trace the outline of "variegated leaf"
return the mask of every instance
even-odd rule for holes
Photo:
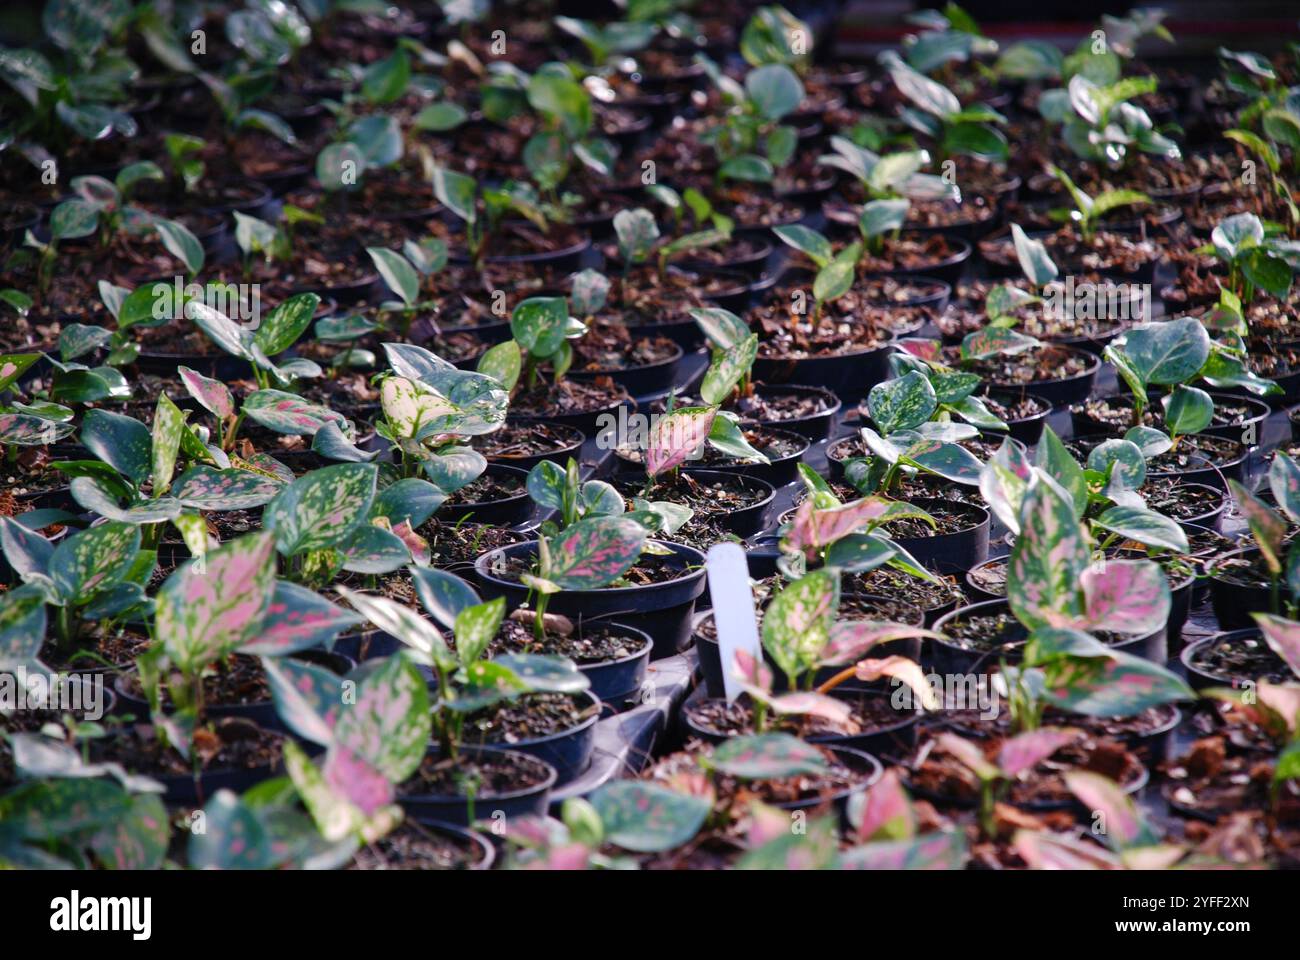
[[[734,737],[715,747],[707,761],[708,765],[725,773],[743,779],[769,780],[823,772],[827,766],[827,760],[817,748],[788,734],[773,733]]]
[[[420,765],[432,729],[427,683],[412,663],[400,654],[388,658],[376,669],[366,674],[357,690],[355,703],[345,705],[334,728],[334,741],[373,767],[394,784],[404,780]]]
[[[233,398],[226,384],[218,380],[211,379],[185,366],[178,366],[177,371],[190,396],[209,412],[218,417],[224,419],[234,415],[235,409]]]
[[[1018,778],[1063,747],[1079,739],[1081,735],[1078,730],[1043,728],[1022,733],[1003,741],[998,754],[998,764],[1005,776],[1012,778]]]
[[[762,644],[775,664],[788,678],[796,678],[816,664],[821,658],[828,643],[840,592],[839,573],[823,569],[814,571],[787,585],[773,597],[764,614],[762,625]]]
[[[84,602],[95,594],[114,586],[125,578],[134,564],[140,547],[141,535],[138,526],[110,520],[68,537],[56,547],[50,559],[49,574],[59,595],[65,603]]]
[[[173,497],[191,509],[210,511],[239,510],[254,508],[268,503],[285,488],[284,483],[261,474],[236,468],[219,470],[200,464],[188,470],[178,479],[171,492]]]
[[[185,415],[165,394],[159,394],[152,430],[152,447],[151,451],[153,490],[155,496],[166,493],[170,487],[183,432],[186,428]]]
[[[1283,542],[1286,532],[1286,524],[1280,516],[1233,479],[1228,479],[1228,485],[1239,510],[1245,518],[1263,557],[1274,575],[1281,574],[1283,567],[1282,560]]]
[[[11,446],[36,446],[52,444],[72,434],[76,429],[74,424],[47,419],[27,414],[3,413],[0,417],[0,445]]]
[[[392,427],[395,436],[403,438],[416,438],[424,425],[435,421],[439,418],[456,413],[458,409],[456,405],[418,381],[400,377],[389,377],[383,381],[381,388],[381,401],[385,415]]]
[[[641,523],[623,516],[602,516],[579,520],[548,541],[549,564],[543,572],[545,577],[562,588],[572,590],[593,589],[605,586],[623,575],[638,560],[646,539],[646,529]]]
[[[1085,620],[1089,629],[1136,635],[1149,633],[1163,627],[1168,620],[1171,603],[1169,586],[1163,570],[1158,563],[1147,560],[1108,560],[1093,565],[1084,571],[1081,579],[1085,600]]]
[[[259,390],[248,396],[243,405],[244,414],[261,425],[277,432],[290,435],[312,436],[326,424],[333,422],[346,432],[351,428],[345,417],[323,406],[309,402],[294,394],[272,389]]]
[[[364,621],[361,616],[336,605],[309,588],[284,580],[277,580],[269,604],[255,638],[241,646],[241,653],[283,657],[300,650],[329,645],[343,631]]]
[[[264,515],[264,524],[275,532],[276,544],[281,553],[290,555],[337,546],[345,541],[354,527],[365,519],[375,495],[377,468],[372,464],[349,463],[330,466],[313,471],[284,488],[267,506]]]
[[[1300,679],[1300,623],[1265,613],[1253,613],[1253,617],[1259,626],[1265,640],[1275,653],[1286,662],[1296,676]]]
[[[904,788],[900,771],[896,768],[888,768],[876,783],[850,797],[847,813],[858,840],[863,842],[907,840],[916,834],[917,822],[910,798]]]
[[[311,742],[327,747],[333,742],[333,729],[343,708],[344,696],[344,679],[324,667],[291,658],[263,657],[262,663],[279,717],[292,732]]]
[[[1075,518],[1072,500],[1060,486],[1040,472],[1024,495],[1020,518],[1020,532],[1012,552],[1008,568],[1008,600],[1017,618],[1030,627],[1065,625],[1078,619],[1083,612],[1079,583],[1090,556],[1084,532]]]
[[[1118,852],[1128,848],[1157,844],[1160,838],[1140,814],[1132,799],[1112,780],[1098,773],[1085,770],[1070,770],[1063,774],[1067,787],[1095,819],[1099,814],[1105,827],[1102,835],[1107,845]]]
[[[717,413],[717,407],[682,407],[655,420],[649,433],[645,455],[646,472],[653,477],[675,468],[691,457],[707,439]]]

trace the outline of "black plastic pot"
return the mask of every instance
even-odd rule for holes
[[[1075,347],[1056,347],[1084,357],[1088,360],[1088,368],[1083,372],[1067,378],[1042,381],[1036,381],[1030,384],[1017,384],[992,381],[990,385],[994,392],[1004,392],[1026,389],[1055,408],[1067,406],[1084,401],[1091,395],[1100,365],[1100,358],[1089,352]]]
[[[489,463],[483,475],[517,480],[521,488],[519,493],[502,499],[473,503],[444,503],[439,510],[439,519],[452,523],[469,520],[474,522],[505,526],[521,523],[531,515],[534,506],[524,486],[527,478],[527,471],[520,468],[499,463]]]
[[[726,465],[713,463],[696,468],[690,460],[682,468],[687,472],[702,470],[720,473],[733,473],[762,480],[778,488],[798,478],[798,464],[810,445],[810,439],[801,433],[765,426],[764,430],[782,435],[786,439],[799,442],[803,445],[796,451],[783,457],[772,460],[767,464],[758,463],[748,464],[731,463]]]
[[[383,631],[371,629],[362,629],[336,638],[332,646],[333,650],[359,663],[369,660],[387,657],[403,649],[404,644],[394,636]]]
[[[761,394],[796,394],[806,396],[816,396],[822,398],[824,408],[819,412],[795,419],[758,421],[765,426],[794,431],[815,442],[825,439],[829,436],[841,408],[841,401],[834,392],[823,387],[797,384],[765,385],[767,384],[755,384],[755,389]]]
[[[486,256],[483,261],[485,265],[520,265],[550,269],[560,273],[565,273],[580,269],[583,258],[591,246],[591,237],[584,236],[567,247],[555,250],[524,254]],[[461,252],[451,254],[451,261],[459,263],[466,263],[470,260]]]
[[[546,425],[567,438],[564,446],[551,451],[518,457],[494,456],[488,457],[489,463],[510,466],[528,472],[542,460],[550,460],[562,466],[570,459],[579,459],[581,448],[587,436],[578,428],[565,424],[554,422]]]
[[[1000,659],[1012,664],[1021,662],[1023,643],[1029,634],[1027,628],[1017,622],[1013,622],[1006,633],[1004,643],[995,652],[971,650],[945,640],[926,640],[926,666],[938,673],[964,674],[992,668]],[[1113,649],[1136,655],[1160,664],[1167,660],[1166,626],[1156,630],[1112,645]],[[933,627],[937,632],[944,633],[953,621],[966,616],[997,615],[1007,610],[1007,599],[996,599],[960,607],[938,620]]]
[[[1203,435],[1220,437],[1240,442],[1245,435],[1258,436],[1262,434],[1264,422],[1272,412],[1268,404],[1252,397],[1219,393],[1209,393],[1217,405],[1220,401],[1247,406],[1249,413],[1245,418],[1236,423],[1209,426],[1199,432]],[[1088,416],[1086,409],[1071,410],[1072,425],[1075,435],[1085,435],[1112,432],[1108,426]],[[1123,392],[1098,398],[1103,401],[1130,399],[1130,394]],[[1152,397],[1153,404],[1160,402]]]
[[[398,801],[407,814],[420,823],[448,824],[467,827],[478,821],[504,816],[508,820],[523,816],[546,816],[551,790],[558,778],[557,771],[543,760],[530,754],[523,754],[530,760],[544,768],[545,776],[539,784],[495,795],[483,795],[475,798],[472,807],[466,797],[434,794],[415,794],[399,795]],[[523,751],[474,749],[469,747],[461,752],[473,759],[490,752],[520,756]],[[439,750],[435,747],[427,752],[433,756],[440,756]]]
[[[751,536],[763,529],[767,510],[775,498],[775,489],[772,484],[748,473],[740,471],[717,471],[710,469],[689,470],[690,476],[704,482],[729,481],[733,483],[737,482],[748,491],[763,495],[761,499],[751,505],[730,511],[716,519],[728,531],[742,538]],[[635,487],[643,485],[645,478],[642,471],[614,476],[612,481],[616,486]]]
[[[955,532],[926,537],[906,538],[892,538],[894,542],[907,551],[924,566],[937,572],[961,574],[988,558],[990,515],[985,509],[971,504],[960,504],[962,511],[970,516],[970,526]],[[954,506],[949,501],[920,498],[910,501],[921,509]]]
[[[1193,483],[1181,483],[1179,487],[1197,487],[1210,490],[1219,495],[1220,499],[1217,506],[1206,513],[1194,516],[1185,520],[1175,520],[1184,531],[1190,533],[1202,528],[1217,531],[1221,529],[1224,518],[1228,511],[1230,500],[1226,493],[1221,486],[1211,486],[1207,484]]]
[[[365,274],[353,281],[323,287],[303,286],[293,289],[292,294],[315,293],[323,298],[331,298],[341,305],[349,305],[371,300],[374,289],[379,283],[379,276],[376,272]]]
[[[600,431],[604,418],[611,417],[617,422],[619,409],[626,406],[630,412],[635,411],[637,404],[635,400],[629,398],[613,397],[606,406],[587,411],[568,413],[556,413],[544,415],[533,415],[516,411],[510,412],[509,419],[520,421],[542,421],[557,423],[576,428],[588,436],[596,436]]]
[[[585,771],[590,762],[595,736],[595,726],[600,716],[600,709],[592,709],[590,715],[575,727],[543,737],[504,744],[483,743],[474,745],[487,749],[510,750],[528,754],[544,761],[554,768],[557,775],[555,786],[561,786],[573,780]],[[588,691],[575,695],[587,707],[599,708],[601,702]]]
[[[592,380],[605,375],[625,388],[628,393],[636,397],[667,391],[678,385],[678,372],[684,353],[683,347],[674,341],[674,354],[659,362],[609,370],[586,370],[572,369],[565,375],[574,380]]]
[[[1222,554],[1209,564],[1207,570],[1211,603],[1220,627],[1222,631],[1233,631],[1256,627],[1251,614],[1255,612],[1270,612],[1274,610],[1273,593],[1269,587],[1243,585],[1220,579],[1218,572],[1220,565],[1230,559],[1253,558],[1259,555],[1258,547],[1247,547]],[[1285,595],[1285,582],[1279,585],[1279,596]],[[1284,574],[1279,579],[1286,580]]]
[[[862,777],[860,781],[833,794],[827,798],[816,797],[804,800],[781,801],[774,806],[789,811],[812,811],[818,809],[828,802],[836,813],[843,829],[848,829],[847,810],[849,798],[870,788],[883,777],[883,765],[868,752],[850,747],[826,744],[840,763]]]
[[[697,599],[705,590],[704,554],[682,544],[664,543],[673,553],[670,563],[681,570],[681,576],[671,581],[649,585],[566,591],[552,596],[547,610],[574,618],[611,619],[647,633],[655,641],[651,660],[674,655],[689,639],[691,617]],[[524,559],[531,563],[536,553],[536,542],[529,541],[500,548],[483,555],[475,562],[475,575],[488,598],[504,596],[511,609],[522,606],[530,591],[521,584],[493,573],[493,567],[508,557]]]
[[[1148,477],[1152,479],[1161,478],[1172,478],[1187,483],[1202,485],[1221,490],[1227,490],[1226,480],[1233,479],[1243,483],[1250,454],[1249,448],[1244,448],[1239,456],[1224,464],[1215,465],[1207,458],[1198,458],[1204,462],[1204,466],[1193,466],[1178,472],[1168,471],[1148,470]]]
[[[184,365],[208,377],[230,382],[252,377],[252,369],[247,360],[224,353],[199,355],[141,351],[135,361],[136,368],[144,372],[159,374],[174,374],[178,366]]]
[[[830,356],[773,359],[760,357],[753,363],[753,374],[756,379],[768,384],[798,384],[822,387],[833,391],[843,400],[854,400],[864,396],[874,385],[889,378],[889,356],[894,352],[892,334],[888,334],[888,339],[878,346]]]
[[[1239,688],[1248,683],[1254,683],[1257,678],[1212,673],[1192,665],[1192,660],[1199,651],[1225,640],[1241,640],[1254,639],[1264,644],[1261,632],[1253,623],[1251,627],[1227,630],[1198,640],[1184,647],[1179,658],[1188,678],[1189,685],[1197,690],[1226,687]]]
[[[645,681],[647,668],[653,649],[653,639],[644,631],[616,623],[608,623],[607,629],[632,635],[643,641],[641,649],[618,660],[578,664],[578,668],[590,681],[590,691],[601,701],[606,715],[620,712],[638,699]]]
[[[1022,390],[1015,391],[1003,390],[993,392],[994,399],[1015,402],[1019,397],[1026,396],[1038,401],[1042,404],[1043,408],[1039,413],[1027,417],[1008,420],[1008,434],[1014,439],[1030,447],[1034,446],[1040,439],[1052,410],[1051,404],[1031,390]],[[1007,435],[999,431],[980,431],[989,439]]]
[[[760,237],[762,241],[754,251],[742,257],[738,257],[721,264],[715,264],[710,261],[687,258],[681,261],[681,267],[696,272],[709,272],[721,269],[746,277],[753,281],[762,278],[774,248],[767,238],[756,234],[750,234],[749,237]]]
[[[958,249],[942,261],[913,268],[896,268],[891,270],[877,271],[879,275],[910,277],[915,276],[933,277],[944,281],[953,287],[957,285],[965,271],[972,254],[972,244],[957,237],[949,237],[950,242]],[[904,231],[903,236],[906,237],[912,231]]]

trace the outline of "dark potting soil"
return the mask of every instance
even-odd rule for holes
[[[12,516],[25,512],[27,508],[19,505],[20,498],[28,498],[66,487],[71,480],[67,475],[50,467],[50,463],[56,462],[45,446],[10,447],[16,451],[12,460],[6,459],[0,477],[4,481],[0,485],[8,510],[0,509],[0,515]]]
[[[411,820],[407,820],[393,832],[373,843],[364,845],[355,855],[346,869],[353,870],[459,870],[470,869],[482,862],[485,855],[481,847],[470,839],[455,834],[432,831]]]
[[[464,720],[463,741],[466,745],[491,744],[514,744],[537,739],[570,730],[584,722],[599,706],[577,697],[559,693],[530,693],[509,701],[503,701],[492,706],[468,715]]]
[[[882,525],[880,529],[893,539],[925,538],[960,532],[977,526],[984,518],[970,507],[957,502],[945,503],[932,502],[925,505],[925,510],[934,521],[934,526],[922,519],[914,518],[902,518],[890,521]]]
[[[1295,683],[1296,676],[1286,663],[1272,650],[1261,636],[1236,636],[1218,638],[1196,649],[1190,657],[1190,665],[1200,671],[1223,679],[1226,683],[1236,680],[1268,681],[1272,683]]]
[[[622,578],[604,589],[611,589],[623,586],[635,586],[670,582],[685,576],[687,572],[675,558],[643,553]],[[533,572],[533,557],[500,557],[490,570],[493,576],[517,582],[523,574]]]
[[[544,762],[527,754],[510,751],[483,750],[473,754],[463,753],[455,758],[426,755],[415,773],[397,787],[398,796],[424,796],[471,797],[487,800],[538,786],[550,778],[551,772]]]
[[[39,655],[40,661],[55,670],[87,670],[99,667],[126,668],[133,664],[137,656],[149,647],[151,640],[147,634],[126,628],[106,635],[98,632],[79,639],[73,647],[65,650],[59,647],[53,639],[47,639]]]
[[[548,623],[544,638],[540,641],[535,637],[531,612],[524,618],[522,609],[519,618],[507,618],[488,647],[488,657],[514,653],[527,653],[563,656],[579,664],[594,664],[619,660],[641,651],[644,645],[643,638],[621,633],[596,621],[577,621],[561,618],[563,624]]]
[[[1211,513],[1222,501],[1222,494],[1210,488],[1183,485],[1176,477],[1153,477],[1146,482],[1139,492],[1145,499],[1149,508],[1176,520],[1188,520]]]
[[[762,334],[758,348],[759,357],[767,359],[801,359],[849,355],[877,349],[889,338],[873,326],[856,319],[841,319],[824,312],[818,317],[805,313],[795,313],[786,305],[771,305],[757,310],[748,319]]]
[[[752,447],[765,455],[771,463],[795,456],[807,448],[808,442],[800,437],[758,425],[752,425],[742,429],[743,437]],[[705,444],[699,457],[688,462],[690,466],[701,467],[733,466],[758,463],[754,458],[738,458],[723,453],[709,444]],[[643,462],[642,451],[625,446],[617,451],[620,457],[637,465]]]
[[[512,401],[511,410],[516,414],[542,418],[595,412],[609,408],[618,403],[629,403],[631,399],[625,389],[606,376],[599,376],[589,381],[564,378],[558,383],[542,382],[532,389],[520,394]]]
[[[1197,739],[1185,754],[1161,765],[1160,769],[1167,779],[1160,792],[1170,804],[1213,819],[1232,811],[1271,806],[1270,793],[1275,766],[1272,758],[1230,750],[1226,738],[1220,734]],[[1292,799],[1293,809],[1300,808],[1300,796]]]
[[[500,429],[473,439],[472,446],[490,460],[513,461],[550,453],[567,448],[579,439],[579,431],[559,425],[536,421],[513,422],[508,420]]]
[[[231,717],[222,719],[195,730],[191,752],[201,770],[251,769],[279,764],[284,738],[281,734],[265,730],[245,718]],[[194,765],[169,746],[164,744],[155,728],[143,722],[117,731],[115,736],[91,741],[91,759],[96,762],[117,761],[131,771],[148,775],[186,775],[192,772]]]
[[[1170,704],[1147,708],[1136,715],[1120,717],[1099,717],[1065,712],[1049,707],[1043,712],[1042,725],[1049,727],[1072,727],[1081,729],[1094,737],[1124,742],[1127,738],[1145,736],[1167,727],[1177,714],[1176,708]],[[941,720],[964,731],[970,731],[981,737],[990,736],[1006,737],[1012,734],[1012,718],[1010,710],[999,710],[991,718],[978,708],[950,709],[942,712]]]
[[[1008,423],[1037,416],[1050,408],[1045,402],[1027,394],[1014,395],[1009,394],[983,395],[985,405],[996,417]]]
[[[921,608],[924,611],[936,610],[955,601],[964,602],[964,596],[950,578],[940,578],[944,581],[938,585],[892,568],[880,567],[875,570],[852,576],[845,581],[846,588],[850,585],[869,594],[898,599]]]
[[[823,413],[833,405],[825,395],[781,390],[780,386],[755,385],[755,389],[750,394],[737,398],[730,408],[744,420],[752,422],[782,422],[805,418]]]
[[[1011,356],[999,355],[977,360],[960,362],[957,350],[950,351],[950,359],[961,364],[961,368],[978,374],[989,383],[1021,386],[1067,379],[1086,373],[1096,363],[1089,356],[1050,345],[1043,345]]]
[[[845,698],[851,709],[851,718],[847,727],[823,717],[808,715],[773,715],[769,710],[767,720],[769,728],[792,733],[802,738],[821,736],[841,736],[887,730],[913,718],[913,713],[893,708],[888,697],[865,695],[851,699]],[[731,737],[755,733],[753,713],[747,697],[736,701],[705,700],[686,708],[691,720],[700,727],[716,735]]]
[[[216,662],[211,670],[205,672],[202,682],[204,703],[210,706],[232,706],[267,702],[271,700],[270,686],[259,658],[237,653]],[[145,699],[145,693],[137,673],[132,671],[123,675],[122,682],[125,691],[138,698]],[[172,703],[164,682],[161,697],[164,709],[171,709]]]
[[[1127,788],[1140,781],[1144,774],[1144,769],[1139,759],[1120,742],[1106,738],[1086,737],[1061,748],[1026,774],[1011,783],[1006,800],[1015,805],[1070,804],[1073,796],[1066,785],[1063,774],[1072,770],[1085,770],[1101,774]],[[940,748],[935,741],[927,741],[920,746],[910,762],[909,780],[918,789],[941,801],[969,804],[978,802],[981,784],[975,774]],[[987,758],[995,759],[1002,741],[994,738],[978,743]]]
[[[938,266],[958,253],[959,248],[943,234],[937,233],[921,237],[902,236],[897,239],[887,239],[882,253],[878,255],[867,253],[859,261],[862,271],[884,273],[896,270],[921,271]]]
[[[1137,236],[1100,230],[1089,239],[1084,239],[1071,224],[1041,239],[1050,257],[1062,268],[1113,271],[1132,273],[1159,256],[1159,248],[1154,242]],[[1009,237],[980,241],[980,253],[989,261],[1005,267],[1015,267],[1018,263],[1012,241]]]
[[[525,483],[514,475],[499,475],[485,473],[452,494],[444,503],[454,505],[465,505],[490,503],[526,495]]]
[[[419,527],[417,532],[429,542],[431,554],[431,566],[444,567],[465,564],[473,564],[480,555],[495,549],[530,540],[531,536],[502,527],[468,522],[457,524],[448,523],[434,517]]]
[[[721,517],[758,504],[770,495],[768,489],[751,485],[740,474],[728,474],[704,478],[690,473],[678,471],[675,476],[656,481],[648,493],[644,493],[645,483],[640,479],[622,478],[614,481],[614,486],[624,496],[628,510],[633,509],[632,498],[644,496],[651,500],[664,500],[690,507],[699,518]]]
[[[945,624],[945,632],[949,643],[963,649],[982,653],[999,650],[1018,650],[1024,646],[1025,639],[1010,641],[1006,639],[1009,633],[1024,633],[1023,629],[1010,611],[1005,610],[998,613],[961,616]],[[1096,630],[1093,635],[1103,643],[1110,645],[1131,640],[1131,636]]]
[[[1209,464],[1220,466],[1230,463],[1241,457],[1245,449],[1241,444],[1233,440],[1212,435],[1193,434],[1180,437],[1177,447],[1151,458],[1147,461],[1149,473],[1167,473],[1176,474],[1192,469],[1204,468]],[[1099,437],[1086,437],[1066,442],[1066,446],[1081,460],[1086,460],[1088,453],[1105,438]]]
[[[632,337],[622,324],[603,323],[590,327],[587,334],[573,342],[572,370],[591,372],[603,372],[627,370],[665,362],[678,354],[678,348],[672,340],[664,337]]]
[[[1083,413],[1095,423],[1123,432],[1135,425],[1131,397],[1109,397],[1089,400],[1073,408],[1073,412]],[[1255,411],[1244,403],[1234,402],[1230,397],[1216,397],[1210,426],[1228,426],[1241,423],[1246,419],[1256,415]],[[1142,424],[1165,430],[1163,408],[1157,401],[1148,405],[1143,411]]]

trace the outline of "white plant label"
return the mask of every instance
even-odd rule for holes
[[[735,651],[743,650],[759,660],[762,654],[746,556],[739,544],[727,542],[713,545],[708,551],[706,565],[713,614],[718,640],[727,701],[734,701],[742,691],[735,673]]]

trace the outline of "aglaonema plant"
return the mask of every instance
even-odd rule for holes
[[[1300,550],[1286,538],[1288,523],[1300,523],[1300,468],[1290,456],[1280,450],[1275,452],[1268,474],[1268,487],[1278,508],[1270,507],[1235,480],[1229,479],[1229,489],[1241,514],[1245,517],[1249,531],[1263,561],[1271,582],[1270,601],[1272,614],[1293,614],[1300,601]],[[1285,585],[1285,604],[1283,591]]]
[[[1129,77],[1101,84],[1080,73],[1071,77],[1066,87],[1047,91],[1039,98],[1039,113],[1050,123],[1059,125],[1065,145],[1080,159],[1114,169],[1120,169],[1130,162],[1134,153],[1140,152],[1175,160],[1181,159],[1181,151],[1176,143],[1156,128],[1151,118],[1144,109],[1127,101],[1140,95],[1153,92],[1158,88],[1155,77]]]
[[[272,390],[273,385],[289,387],[298,379],[321,377],[323,372],[316,362],[303,357],[292,357],[277,364],[273,359],[289,350],[308,329],[321,298],[315,293],[300,293],[278,304],[264,316],[260,317],[255,329],[250,330],[199,299],[187,299],[175,308],[189,318],[223,351],[250,364],[260,392],[270,391],[281,395],[283,390]]]
[[[504,597],[483,603],[465,581],[446,572],[428,569],[413,569],[417,592],[426,611],[453,636],[454,648],[435,625],[406,606],[382,597],[340,588],[341,596],[372,623],[406,644],[405,657],[434,671],[437,679],[435,698],[425,710],[426,719],[431,714],[432,732],[446,757],[456,758],[464,744],[465,722],[469,715],[534,692],[580,693],[589,687],[589,680],[567,658],[531,653],[509,654],[487,659],[488,648],[501,626],[505,612]]]
[[[1048,170],[1065,188],[1073,204],[1072,208],[1052,209],[1051,214],[1054,220],[1075,224],[1084,240],[1092,240],[1104,216],[1112,210],[1127,206],[1148,204],[1152,201],[1147,195],[1139,191],[1128,189],[1106,189],[1095,196],[1091,196],[1077,186],[1067,173],[1054,165],[1049,165]]]
[[[1005,118],[990,107],[980,104],[963,107],[955,94],[945,86],[909,66],[895,51],[889,50],[881,54],[879,59],[889,73],[899,91],[911,104],[900,112],[904,123],[933,140],[940,161],[956,156],[965,156],[995,162],[1005,162],[1009,153],[1006,138],[998,126],[1005,123]]]
[[[1284,300],[1288,297],[1296,268],[1300,263],[1300,242],[1278,235],[1276,228],[1271,231],[1255,213],[1243,212],[1226,217],[1213,228],[1210,243],[1197,248],[1193,252],[1199,255],[1215,257],[1228,271],[1226,287],[1243,303],[1252,303],[1260,290]]]

